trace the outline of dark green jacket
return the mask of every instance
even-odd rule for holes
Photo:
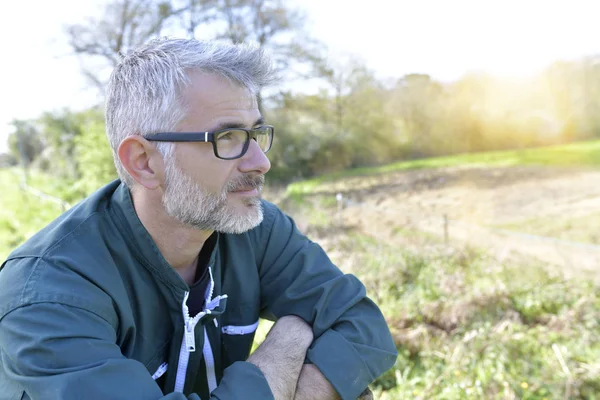
[[[353,276],[342,274],[330,261],[320,247],[298,232],[292,220],[271,203],[263,202],[265,219],[258,227],[240,235],[220,234],[208,259],[211,282],[206,289],[203,310],[190,319],[186,300],[191,289],[165,260],[135,213],[129,191],[117,180],[98,191],[47,226],[10,255],[0,271],[0,399],[187,399],[270,399],[272,395],[262,372],[247,361],[259,315],[269,315],[275,318],[294,313],[312,325],[315,339],[307,355],[307,362],[315,363],[344,399],[355,399],[368,384],[394,364],[397,353],[387,326],[377,306],[365,296],[365,287]]]

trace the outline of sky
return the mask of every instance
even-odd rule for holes
[[[600,25],[597,21],[600,9],[600,0],[411,0],[290,0],[303,7],[308,17],[306,30],[329,48],[332,61],[348,55],[358,57],[381,78],[394,78],[409,73],[426,73],[439,80],[452,81],[474,70],[504,77],[524,77],[534,74],[555,61],[570,60],[592,55],[600,55]],[[95,0],[31,0],[7,2],[0,15],[0,42],[2,54],[0,73],[1,102],[0,111],[0,152],[6,151],[6,141],[12,119],[36,118],[45,111],[56,111],[62,108],[83,109],[99,101],[82,75],[79,60],[71,55],[64,31],[64,25],[84,22],[86,17],[97,15],[101,9]]]

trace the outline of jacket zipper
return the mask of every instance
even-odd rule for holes
[[[185,291],[182,307],[182,311],[184,322],[184,331],[180,351],[175,384],[174,389],[175,392],[183,392],[187,370],[189,362],[190,353],[196,351],[195,342],[195,328],[197,324],[203,316],[210,314],[213,309],[219,305],[221,300],[227,298],[227,295],[221,295],[211,300],[214,288],[214,282],[211,269],[209,266],[210,282],[205,301],[205,309],[192,318],[189,315],[189,310],[186,303],[189,296],[189,291]],[[207,373],[207,379],[210,393],[216,388],[216,378],[214,366],[214,357],[206,331],[206,327],[204,327],[204,339],[203,354],[205,361]]]
[[[222,332],[229,335],[244,335],[249,334],[256,331],[257,328],[259,324],[259,321],[258,321],[251,325],[242,326],[238,326],[230,325],[222,327]]]
[[[194,318],[190,318],[189,314],[189,310],[186,304],[189,295],[189,291],[186,291],[183,299],[182,308],[184,323],[184,331],[181,345],[174,390],[176,392],[183,392],[189,359],[190,353],[195,351],[195,327],[200,319],[206,313],[203,311],[197,314]]]
[[[208,335],[206,325],[204,328],[204,337],[203,354],[206,368],[208,388],[209,388],[209,394],[213,392],[216,389],[217,385],[215,370],[214,356]],[[213,295],[214,287],[214,282],[211,268],[209,267],[210,282],[209,289],[206,299],[206,309],[208,313],[220,304],[221,299],[227,298],[226,294],[218,296],[215,298],[209,301]],[[214,322],[216,327],[218,327],[217,319],[215,317]]]
[[[206,366],[207,380],[209,390],[209,394],[216,390],[217,385],[214,362],[214,357],[210,343],[209,338],[207,334],[206,327],[204,327],[204,339],[203,354]]]

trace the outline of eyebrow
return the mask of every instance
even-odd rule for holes
[[[223,129],[231,129],[246,128],[246,125],[242,123],[229,123],[225,122],[220,124],[211,131],[215,131]],[[251,126],[254,127],[259,126],[264,124],[264,119],[261,115],[261,117],[257,119],[255,123]]]

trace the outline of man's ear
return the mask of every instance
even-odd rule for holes
[[[141,136],[133,135],[125,138],[120,144],[117,153],[119,160],[125,169],[136,182],[147,189],[152,190],[156,189],[161,186],[164,180],[164,163],[161,155],[152,144]]]

